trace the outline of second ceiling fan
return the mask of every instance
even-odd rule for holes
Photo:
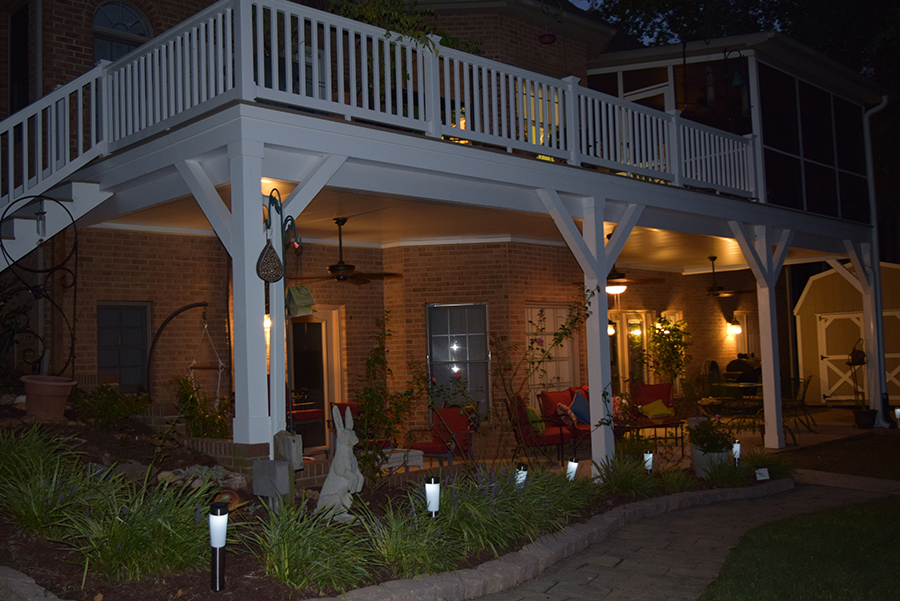
[[[730,297],[755,292],[755,290],[728,290],[723,287],[718,285],[716,279],[715,266],[716,256],[710,256],[707,258],[711,261],[712,275],[712,286],[707,286],[707,295],[720,298]]]
[[[337,263],[327,267],[328,277],[313,278],[305,280],[308,282],[332,280],[360,285],[366,284],[373,280],[397,279],[402,277],[402,274],[392,273],[369,273],[357,272],[354,265],[345,263],[343,259],[342,232],[342,228],[349,219],[342,217],[332,219],[338,228],[339,246],[339,259]]]

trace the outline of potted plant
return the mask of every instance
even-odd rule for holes
[[[688,425],[688,433],[691,446],[692,467],[698,476],[703,478],[707,477],[710,464],[715,463],[723,463],[728,461],[733,439],[731,429],[721,421],[720,416],[711,419],[699,418],[693,423]]]
[[[871,409],[866,401],[862,392],[857,383],[858,379],[857,373],[859,368],[867,364],[866,355],[862,348],[864,343],[863,339],[859,339],[849,354],[847,364],[850,368],[853,382],[854,398],[857,407],[854,411],[855,422],[857,427],[863,429],[870,429],[874,428],[877,415],[877,410]]]
[[[664,318],[658,318],[649,333],[648,348],[648,366],[666,382],[676,383],[680,377],[684,374],[687,363],[691,361],[691,356],[686,354],[686,350],[693,343],[688,340],[690,334],[685,331],[685,322],[681,321],[671,322]]]

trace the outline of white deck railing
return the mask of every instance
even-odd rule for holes
[[[233,100],[267,102],[449,138],[537,154],[680,185],[691,185],[744,196],[756,195],[753,141],[580,87],[577,78],[555,79],[447,48],[435,49],[385,34],[384,30],[281,0],[222,0],[114,63],[103,65],[1,123],[0,206],[23,194],[67,165],[69,174],[95,156],[114,151]]]

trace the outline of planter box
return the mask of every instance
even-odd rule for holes
[[[691,452],[692,466],[697,476],[701,478],[708,478],[709,470],[710,465],[716,463],[727,463],[730,459],[730,453],[726,451],[714,453],[705,453],[699,449],[696,445],[691,444]]]

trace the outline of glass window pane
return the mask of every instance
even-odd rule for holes
[[[432,361],[442,362],[451,360],[449,348],[449,338],[446,336],[431,336],[431,353]]]
[[[143,330],[136,328],[123,328],[121,331],[120,345],[125,346],[142,346],[143,342]]]
[[[449,330],[448,313],[446,308],[436,307],[432,307],[428,309],[429,317],[429,326],[432,334],[446,334],[450,333]]]
[[[141,350],[142,349],[124,348],[120,350],[120,365],[125,366],[140,366],[143,362],[143,354]]]
[[[485,311],[483,306],[475,306],[477,307],[472,307],[467,310],[467,318],[468,322],[467,329],[468,332],[486,332],[486,325],[485,320],[486,316]]]
[[[468,355],[470,359],[481,359],[487,357],[487,351],[486,336],[483,334],[470,334],[468,337]]]
[[[107,347],[116,347],[119,343],[119,331],[114,329],[106,328],[98,329],[98,346]]]
[[[448,339],[450,340],[449,350],[450,360],[455,361],[467,361],[469,357],[468,352],[468,344],[466,336],[452,336]]]
[[[463,333],[467,332],[467,311],[465,307],[454,307],[449,309],[449,328],[451,333]]]

